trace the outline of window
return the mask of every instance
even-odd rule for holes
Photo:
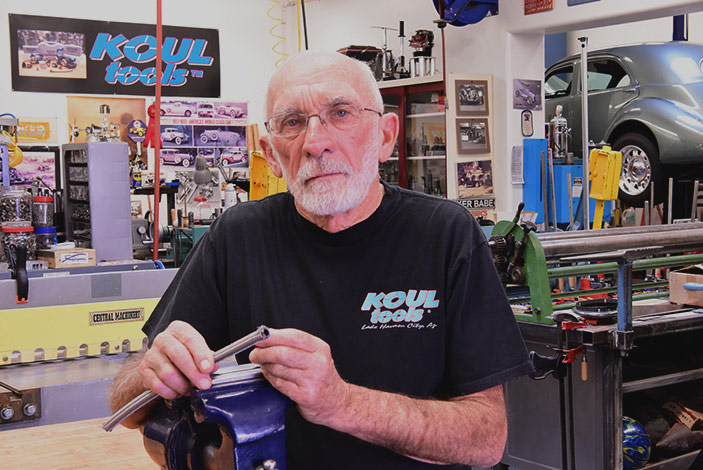
[[[570,93],[573,74],[573,66],[568,66],[553,71],[545,80],[545,97],[564,96]]]
[[[599,91],[629,86],[632,82],[628,74],[619,63],[614,60],[606,59],[598,59],[600,60],[589,61],[588,65],[587,76],[588,88],[589,92],[595,91]]]

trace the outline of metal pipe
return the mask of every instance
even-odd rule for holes
[[[584,212],[584,229],[589,231],[590,225],[590,210],[589,173],[589,155],[588,148],[589,140],[588,117],[588,102],[587,59],[588,37],[581,37],[577,39],[581,42],[581,88],[582,96],[581,102],[582,106],[581,113],[582,143],[583,179],[582,186],[583,190]]]
[[[703,228],[694,230],[674,231],[651,231],[645,236],[635,236],[631,234],[615,235],[599,237],[586,237],[576,240],[542,240],[541,244],[547,259],[551,259],[569,256],[613,251],[625,249],[643,248],[653,246],[661,246],[662,250],[671,253],[678,251],[703,249]]]
[[[555,278],[587,275],[596,273],[612,273],[617,272],[617,263],[613,262],[605,262],[607,263],[589,264],[570,266],[565,266],[549,268],[547,272],[549,278]],[[675,267],[689,265],[703,262],[703,253],[696,255],[685,255],[644,259],[634,261],[633,266],[633,270],[641,270],[659,267]]]
[[[691,221],[694,222],[697,220],[697,213],[699,181],[695,179],[694,183],[692,203],[691,216]],[[670,196],[669,205],[669,214],[671,214],[671,192],[672,194],[671,181],[672,180],[670,177],[670,187],[669,192]]]
[[[270,333],[268,327],[261,325],[255,331],[244,337],[215,352],[214,357],[215,363],[223,359],[234,354],[244,351],[269,337]],[[103,429],[108,432],[112,430],[125,419],[158,396],[153,390],[147,390],[136,397],[121,408],[102,424]]]
[[[574,228],[573,202],[572,192],[573,190],[573,185],[572,178],[570,173],[567,174],[568,188],[568,193],[567,200],[568,198],[569,218],[569,230],[573,230]]]
[[[652,227],[639,226],[635,227],[624,227],[610,228],[606,230],[594,231],[587,232],[579,231],[551,233],[541,233],[537,234],[540,242],[551,241],[562,239],[576,239],[600,237],[606,237],[614,235],[635,234],[650,233],[654,231],[659,232],[665,232],[694,230],[703,229],[703,222],[697,222],[695,223],[689,223],[666,225],[659,225]]]
[[[540,169],[541,173],[542,185],[541,183],[543,206],[543,214],[545,229],[545,231],[549,232],[548,209],[548,202],[547,185],[546,181],[547,177],[546,175],[545,156],[545,152],[540,152],[541,158],[540,163],[541,167]]]
[[[672,224],[672,216],[673,210],[672,212],[673,194],[673,178],[669,178],[668,183],[669,183],[668,192],[668,201],[667,222],[668,224]]]
[[[551,206],[552,218],[552,223],[554,232],[557,232],[557,213],[556,208],[555,185],[554,175],[553,156],[552,151],[548,149],[548,163],[550,186]]]
[[[644,226],[649,226],[651,223],[651,217],[650,219],[651,213],[650,205],[649,201],[645,200],[644,203],[643,211],[644,219]]]
[[[633,295],[631,300],[635,301],[653,299],[668,297],[670,293],[667,291],[660,292],[655,292],[638,295]],[[569,310],[575,307],[578,304],[575,302],[567,302],[569,303],[558,304],[553,306],[553,311]],[[585,291],[581,293],[587,296],[592,291]]]

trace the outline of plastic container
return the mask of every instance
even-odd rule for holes
[[[34,228],[31,226],[17,227],[12,227],[4,226],[0,229],[2,234],[2,240],[3,250],[5,257],[5,261],[9,260],[11,255],[14,259],[17,247],[24,246],[27,250],[27,259],[30,260],[35,259],[36,253],[36,241],[34,232]]]
[[[194,211],[194,221],[203,221],[211,219],[212,215],[212,209],[207,201],[207,198],[203,196],[197,196],[193,199],[196,201],[196,207]]]
[[[54,227],[54,213],[53,196],[36,196],[33,198],[32,217],[32,225],[36,228]]]
[[[56,245],[57,242],[56,237],[56,227],[39,227],[34,230],[35,235],[36,245],[37,250],[46,249],[52,245]]]
[[[4,191],[0,197],[0,223],[4,227],[23,227],[30,226],[32,222],[32,195],[23,188],[11,188]]]

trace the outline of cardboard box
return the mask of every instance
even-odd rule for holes
[[[671,412],[676,419],[682,424],[683,424],[693,431],[697,431],[703,429],[703,413],[686,406],[677,400],[671,399],[664,404],[663,408]]]
[[[670,289],[670,302],[680,304],[703,306],[703,290],[688,290],[684,289],[684,284],[689,283],[703,284],[703,265],[698,265],[690,266],[670,273],[669,279]]]
[[[62,268],[71,267],[96,266],[95,250],[86,248],[74,248],[58,249],[53,249],[37,250],[37,259],[48,261],[48,268]]]

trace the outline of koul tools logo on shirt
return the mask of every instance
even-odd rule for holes
[[[411,289],[406,292],[402,291],[396,291],[388,293],[379,293],[369,292],[361,308],[362,311],[371,311],[370,323],[375,324],[385,324],[391,322],[399,323],[403,322],[416,323],[422,320],[425,310],[439,306],[439,301],[435,299],[436,290],[415,290]]]

